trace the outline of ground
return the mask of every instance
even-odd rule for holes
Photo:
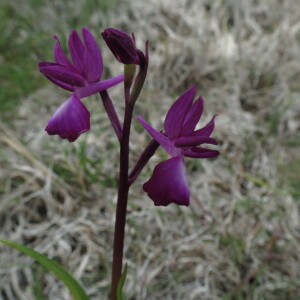
[[[194,83],[205,100],[205,112],[200,125],[204,125],[214,114],[218,114],[214,137],[220,141],[220,157],[212,160],[186,159],[192,198],[190,207],[155,207],[142,190],[142,183],[147,180],[156,164],[167,157],[162,148],[158,151],[131,190],[125,246],[125,260],[128,264],[128,274],[125,286],[126,299],[214,300],[221,299],[297,300],[300,294],[300,236],[299,232],[300,126],[300,6],[297,0],[287,1],[273,0],[251,1],[128,0],[120,2],[88,1],[13,1],[4,0],[1,5],[1,80],[0,103],[1,107],[0,138],[0,219],[1,237],[27,245],[58,261],[84,286],[91,299],[106,299],[109,288],[118,166],[118,143],[97,95],[84,101],[92,114],[92,129],[73,143],[46,134],[44,128],[51,114],[69,95],[49,82],[38,72],[37,63],[43,60],[52,61],[53,34],[60,36],[66,49],[66,39],[71,29],[86,26],[94,33],[102,50],[105,63],[105,79],[123,71],[101,39],[100,32],[107,27],[116,27],[135,34],[138,46],[143,49],[145,41],[149,40],[150,62],[149,75],[135,111],[157,128],[162,128],[165,113],[180,94]],[[52,275],[23,255],[1,245],[0,250],[0,300],[71,299],[65,287]],[[134,119],[131,141],[131,161],[134,162],[150,138]],[[120,116],[123,111],[122,85],[109,91]]]

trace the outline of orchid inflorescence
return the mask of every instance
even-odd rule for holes
[[[203,144],[217,145],[218,143],[211,135],[214,129],[215,115],[202,129],[195,129],[203,113],[204,101],[201,96],[194,101],[197,91],[194,85],[186,91],[176,100],[167,113],[164,123],[164,130],[156,130],[145,121],[141,116],[136,117],[153,139],[144,150],[133,168],[129,171],[129,145],[130,129],[134,106],[143,86],[147,74],[149,58],[148,51],[148,42],[146,42],[145,53],[136,47],[135,38],[120,30],[112,28],[105,29],[102,36],[107,45],[117,60],[124,65],[124,74],[108,79],[100,80],[103,70],[103,61],[101,52],[94,37],[88,29],[82,28],[82,40],[74,29],[71,33],[68,42],[71,59],[68,58],[62,48],[58,37],[54,36],[56,42],[54,48],[54,62],[40,62],[39,67],[40,71],[51,81],[62,88],[71,92],[71,96],[58,108],[49,121],[45,129],[49,135],[57,135],[72,142],[76,141],[79,136],[90,129],[90,114],[82,101],[86,97],[99,93],[103,102],[104,107],[118,138],[120,143],[120,168],[118,200],[116,218],[111,297],[116,300],[116,287],[121,275],[123,251],[124,233],[128,195],[129,188],[157,149],[160,144],[171,157],[156,166],[150,179],[143,185],[143,189],[153,201],[156,206],[166,206],[172,203],[188,206],[190,201],[190,195],[185,165],[185,157],[196,158],[211,158],[219,155],[219,151],[202,147]],[[124,81],[125,114],[123,124],[121,122],[107,91],[106,90]],[[139,71],[135,75],[137,67]]]

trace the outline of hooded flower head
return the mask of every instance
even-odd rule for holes
[[[173,157],[166,161],[161,163],[155,168],[152,176],[148,182],[144,184],[144,189],[156,205],[161,205],[165,206],[171,203],[175,203],[181,205],[189,205],[189,191],[185,167],[184,166],[184,157],[201,158],[207,158],[219,156],[219,151],[205,148],[200,145],[205,144],[213,144],[217,146],[218,142],[210,136],[214,128],[214,123],[215,115],[203,128],[196,130],[196,126],[200,119],[203,113],[204,101],[201,96],[193,103],[196,93],[196,87],[193,86],[179,97],[169,110],[165,119],[164,125],[165,133],[162,133],[153,128],[139,116],[138,119],[151,136]],[[160,181],[160,185],[156,184]],[[160,189],[160,193],[156,192]]]
[[[103,64],[101,52],[93,36],[88,29],[82,28],[81,33],[84,40],[81,40],[76,30],[71,31],[68,43],[72,60],[69,59],[62,48],[58,37],[54,36],[56,43],[54,47],[54,58],[55,62],[41,62],[39,65],[40,72],[46,76],[50,80],[59,86],[69,91],[73,92],[72,96],[59,107],[52,117],[45,129],[50,135],[57,134],[62,138],[65,138],[72,142],[76,140],[80,134],[90,129],[90,114],[80,99],[84,98],[109,88],[123,81],[125,76],[121,75],[109,79],[100,81],[103,70]]]
[[[118,61],[124,64],[139,64],[139,58],[138,53],[135,44],[134,36],[131,37],[126,33],[120,30],[113,28],[107,28],[101,34],[103,38],[107,45],[114,55]]]

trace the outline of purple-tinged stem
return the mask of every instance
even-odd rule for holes
[[[134,105],[141,91],[146,77],[148,65],[148,43],[146,43],[146,56],[140,51],[137,52],[140,60],[139,71],[134,81],[132,94],[130,94],[130,89],[133,79],[135,71],[135,67],[133,68],[125,66],[124,73],[125,77],[124,82],[125,106],[125,113],[123,127],[120,142],[120,163],[119,184],[116,214],[113,253],[112,273],[111,296],[111,300],[117,300],[117,287],[122,273],[123,259],[123,253],[125,233],[126,218],[128,197],[129,187],[130,187],[128,171],[129,167],[129,141],[131,124]]]
[[[141,154],[137,161],[135,165],[130,172],[129,175],[128,182],[129,180],[129,186],[132,185],[142,170],[146,165],[150,159],[152,157],[159,146],[159,142],[158,144],[153,138],[152,140],[147,146]]]
[[[142,51],[138,50],[137,54],[138,54],[140,62],[140,68],[138,73],[134,81],[131,97],[130,101],[134,103],[135,103],[140,94],[141,91],[147,74],[149,60],[148,49],[148,40],[146,43],[146,55],[144,55],[144,53]]]
[[[120,122],[119,118],[112,102],[111,98],[110,98],[108,93],[107,90],[105,90],[100,92],[100,95],[102,99],[103,105],[107,114],[114,129],[118,138],[119,142],[121,142],[122,134],[122,126]]]
[[[122,271],[123,259],[123,253],[125,232],[126,218],[128,195],[129,187],[128,178],[129,156],[129,143],[130,131],[133,109],[133,105],[127,103],[125,109],[125,114],[123,128],[123,132],[121,140],[120,151],[120,163],[119,184],[117,205],[116,212],[115,230],[114,237],[113,256],[112,275],[111,296],[111,300],[116,300],[117,294],[116,295],[118,283],[120,279]]]

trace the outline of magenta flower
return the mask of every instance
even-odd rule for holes
[[[131,37],[126,33],[120,30],[113,28],[107,28],[101,34],[103,38],[107,45],[114,55],[118,61],[124,64],[139,64],[139,60],[138,51],[139,51],[136,47],[134,37],[135,36]]]
[[[202,144],[213,144],[217,146],[218,142],[210,136],[214,128],[214,123],[215,115],[202,129],[194,130],[203,113],[204,101],[201,96],[193,103],[196,93],[196,87],[192,86],[191,88],[181,95],[168,111],[164,124],[165,133],[162,133],[153,128],[139,116],[138,118],[142,125],[148,132],[172,157],[156,166],[150,179],[143,186],[144,190],[153,201],[155,205],[162,206],[166,206],[172,203],[189,206],[189,190],[186,172],[184,165],[184,157],[201,158],[207,158],[219,156],[219,151],[201,147]]]
[[[72,62],[68,59],[61,46],[58,37],[54,36],[56,43],[54,47],[54,56],[55,62],[41,62],[39,65],[40,72],[44,74],[47,78],[59,86],[65,89],[73,92],[73,94],[67,101],[62,104],[54,114],[45,129],[50,135],[57,134],[62,138],[65,138],[72,142],[76,140],[80,134],[90,129],[90,115],[86,108],[80,99],[84,98],[109,88],[123,81],[125,75],[121,75],[105,80],[100,80],[103,70],[103,64],[101,52],[93,36],[88,29],[82,27],[83,42],[80,38],[77,31],[73,30],[69,37],[69,46]]]

